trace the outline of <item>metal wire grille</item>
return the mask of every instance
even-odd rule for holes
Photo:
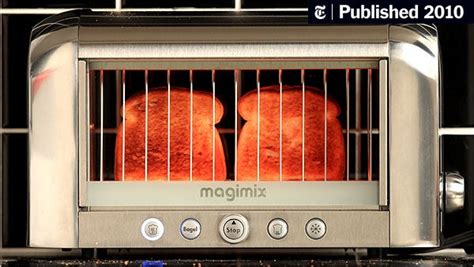
[[[145,99],[144,112],[144,157],[144,176],[134,180],[148,181],[153,180],[171,181],[178,180],[203,180],[193,173],[196,169],[193,159],[197,153],[195,144],[201,142],[193,131],[194,111],[198,104],[193,96],[198,92],[206,92],[212,99],[212,122],[216,122],[215,129],[210,127],[211,137],[211,172],[204,180],[212,181],[223,180],[217,173],[216,147],[222,143],[226,167],[225,180],[239,180],[238,160],[247,155],[238,155],[242,129],[249,122],[244,120],[239,112],[238,107],[243,96],[254,90],[257,98],[256,125],[256,171],[253,180],[258,181],[269,180],[268,177],[262,178],[261,155],[264,144],[261,139],[264,134],[261,126],[267,118],[262,118],[261,111],[267,108],[262,103],[263,88],[269,86],[278,87],[279,112],[273,115],[279,118],[273,128],[278,134],[278,177],[270,180],[282,181],[293,180],[284,175],[284,158],[290,153],[284,150],[284,127],[285,123],[283,99],[288,86],[299,86],[301,100],[301,140],[300,173],[297,180],[303,181],[362,180],[379,180],[378,165],[379,155],[378,120],[379,100],[378,93],[378,69],[348,69],[277,69],[273,70],[247,69],[225,70],[214,69],[206,70],[158,70],[154,69],[136,70],[93,70],[89,71],[90,123],[90,136],[91,144],[89,181],[128,181],[126,162],[138,160],[127,154],[126,136],[131,130],[125,126],[130,117],[125,108],[127,102],[133,96],[143,94]],[[324,143],[324,154],[323,175],[322,179],[308,178],[306,173],[313,168],[307,163],[310,144],[305,140],[308,127],[322,127],[317,125],[305,125],[308,110],[307,87],[320,88],[324,101],[324,136],[317,141]],[[166,92],[166,129],[161,129],[167,138],[166,145],[160,147],[161,151],[166,151],[166,177],[158,179],[149,175],[150,169],[155,162],[150,161],[149,141],[157,136],[150,136],[151,111],[149,95],[159,87]],[[189,165],[179,173],[187,173],[179,179],[173,176],[171,168],[174,148],[170,139],[174,133],[172,119],[174,105],[171,105],[173,92],[178,88],[186,88],[189,93],[189,108],[184,109],[184,115],[189,117],[189,133],[180,133],[186,137],[187,151],[180,152],[189,156]],[[333,148],[328,141],[328,105],[330,101],[336,101],[341,111],[338,120],[342,128],[344,155],[344,177],[328,177],[328,166],[334,163],[329,161],[328,154]],[[225,110],[222,120],[216,119],[216,106],[220,101]],[[121,147],[115,148],[117,138],[122,138]],[[113,162],[121,152],[120,163]],[[121,164],[120,174],[114,165]],[[121,122],[124,126],[119,128]]]

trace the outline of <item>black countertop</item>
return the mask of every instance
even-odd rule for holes
[[[329,256],[320,254],[309,257],[306,255],[302,258],[295,256],[281,257],[273,259],[269,258],[265,259],[239,257],[222,259],[211,259],[213,255],[207,255],[209,259],[194,259],[182,258],[160,259],[160,255],[141,257],[135,257],[128,259],[121,256],[117,256],[111,255],[104,259],[90,260],[85,260],[78,257],[45,257],[2,255],[2,259],[0,259],[0,266],[142,266],[146,267],[151,266],[190,266],[194,267],[211,266],[263,266],[267,267],[274,266],[375,266],[474,266],[474,255],[467,255],[461,250],[448,250],[426,255],[392,256],[388,256],[383,259],[370,259],[363,255],[333,255]]]
[[[1,266],[94,266],[161,266],[191,266],[195,267],[208,266],[263,266],[267,267],[274,266],[474,266],[474,258],[449,258],[437,257],[435,258],[415,258],[372,260],[365,259],[357,260],[345,260],[341,259],[325,260],[312,259],[302,260],[233,260],[192,260],[188,259],[182,260],[178,259],[170,260],[123,260],[125,259],[115,260],[111,259],[107,260],[66,260],[24,259],[14,259],[1,261]]]

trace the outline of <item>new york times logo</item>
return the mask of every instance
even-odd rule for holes
[[[200,198],[223,198],[230,202],[235,200],[237,198],[266,198],[267,193],[266,188],[260,187],[254,183],[253,187],[240,187],[238,184],[234,187],[225,188],[219,187],[204,187],[200,189]]]
[[[326,18],[326,6],[324,5],[316,5],[314,9],[314,17],[319,20],[322,20]]]
[[[356,0],[350,1],[308,0],[308,23],[313,24],[322,24],[326,23],[337,24],[376,24],[399,23],[426,23],[451,22],[464,22],[474,21],[474,0],[460,0],[429,0],[405,1],[383,0]]]

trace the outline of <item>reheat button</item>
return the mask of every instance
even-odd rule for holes
[[[159,219],[155,218],[149,218],[142,223],[141,228],[141,232],[144,238],[150,241],[155,241],[159,240],[162,236],[164,232],[164,228],[163,224]]]
[[[233,244],[241,242],[247,238],[249,231],[249,227],[247,219],[241,215],[235,214],[237,215],[231,215],[227,216],[221,221],[220,226],[220,232],[221,236],[225,241]]]

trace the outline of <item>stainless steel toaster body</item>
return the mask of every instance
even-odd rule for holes
[[[101,14],[104,23],[95,23],[90,17],[71,12],[38,25],[32,34],[29,68],[30,87],[29,160],[29,247],[85,248],[322,248],[374,248],[435,247],[440,245],[440,215],[443,204],[440,200],[440,159],[439,62],[437,32],[434,27],[422,25],[344,26],[304,26],[300,21],[273,26],[266,22],[253,25],[167,25],[164,15],[139,27],[126,22],[141,15],[122,16],[120,23],[113,24],[115,14]],[[116,102],[98,93],[106,87],[101,71],[114,71],[118,80],[114,83],[120,92],[125,71],[160,70],[172,75],[174,70],[186,71],[211,70],[212,75],[219,75],[219,70],[231,70],[238,78],[241,72],[266,69],[299,71],[320,70],[323,75],[341,69],[360,78],[360,72],[377,75],[377,94],[363,96],[378,103],[372,110],[377,131],[373,130],[373,164],[377,170],[377,180],[352,181],[347,173],[347,181],[280,182],[256,181],[195,182],[181,181],[147,182],[115,181],[92,177],[93,159],[106,159],[106,141],[100,140],[105,128],[90,122],[97,117],[106,116],[95,103]],[[223,197],[202,197],[204,191],[219,196],[219,192],[235,192],[243,187],[250,188],[246,195],[231,201]],[[225,234],[227,223],[238,222],[245,236],[235,239]],[[283,219],[286,234],[281,238],[274,238],[269,230],[276,229],[278,235],[282,228],[270,228],[277,222],[273,219]],[[199,228],[198,238],[189,238],[183,231],[183,222]],[[352,142],[351,131],[349,126],[343,136]],[[310,231],[323,231],[322,237],[316,238]],[[324,78],[326,98],[331,89]],[[265,190],[265,197],[258,198],[257,190]],[[157,219],[159,223],[145,224],[150,219]],[[99,81],[92,90],[93,79]],[[147,233],[159,238],[146,238]],[[119,97],[116,109],[122,105]],[[317,218],[324,224],[314,224]],[[366,84],[371,78],[363,78]]]

